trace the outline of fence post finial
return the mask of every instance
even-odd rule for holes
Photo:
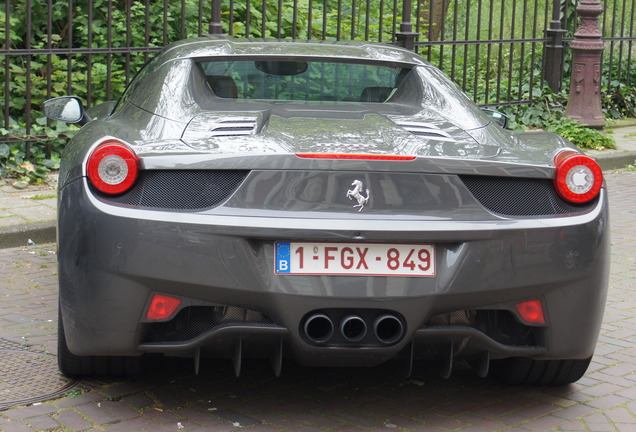
[[[221,0],[211,0],[211,18],[209,26],[209,35],[219,35],[223,34],[222,26],[221,21]]]
[[[397,45],[410,50],[414,50],[415,46],[415,40],[419,33],[413,32],[413,26],[411,21],[412,9],[412,0],[404,0],[403,5],[402,17],[402,21],[400,24],[400,31],[396,33]]]
[[[544,78],[553,92],[558,93],[561,89],[563,74],[563,56],[564,52],[563,39],[568,30],[563,29],[560,17],[561,11],[561,0],[553,0],[552,19],[549,26],[545,31],[546,37],[546,41],[544,47],[545,58],[544,65]]]

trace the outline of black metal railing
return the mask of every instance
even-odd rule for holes
[[[413,49],[442,69],[479,104],[497,106],[532,102],[546,83],[556,91],[569,72],[567,47],[577,22],[575,0],[348,0],[275,0],[183,0],[179,2],[140,0],[70,0],[64,2],[49,0],[5,0],[0,12],[0,99],[4,100],[1,142],[45,139],[47,123],[39,109],[46,98],[67,94],[79,95],[90,106],[119,96],[134,74],[149,57],[163,46],[175,40],[209,34],[226,34],[237,36],[322,40],[329,39],[345,40],[356,39],[398,44]],[[605,0],[601,26],[605,39],[603,88],[610,91],[617,86],[636,86],[636,0]]]

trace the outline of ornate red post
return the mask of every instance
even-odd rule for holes
[[[598,16],[604,11],[599,0],[581,0],[577,9],[580,19],[580,24],[574,36],[571,46],[573,53],[573,62],[571,72],[570,96],[566,110],[566,116],[578,121],[582,124],[592,127],[604,127],[605,121],[602,113],[600,92],[601,82],[601,64],[604,45],[598,25]]]

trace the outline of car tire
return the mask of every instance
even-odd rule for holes
[[[70,352],[67,345],[61,314],[58,317],[58,366],[60,371],[65,375],[73,377],[86,376],[127,377],[138,375],[141,373],[141,357],[113,356],[77,356]]]
[[[590,363],[592,357],[586,359],[568,360],[536,360],[525,358],[511,358],[494,361],[491,370],[492,374],[500,381],[506,384],[513,385],[546,386],[553,386],[569,384],[577,381],[584,375]]]

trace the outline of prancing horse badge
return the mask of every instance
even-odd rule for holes
[[[353,208],[359,207],[359,213],[363,209],[365,204],[369,201],[370,196],[370,192],[368,188],[366,190],[366,197],[361,193],[364,187],[363,181],[358,180],[354,180],[352,184],[353,188],[347,191],[346,195],[350,200],[355,199],[358,204],[354,205]]]

